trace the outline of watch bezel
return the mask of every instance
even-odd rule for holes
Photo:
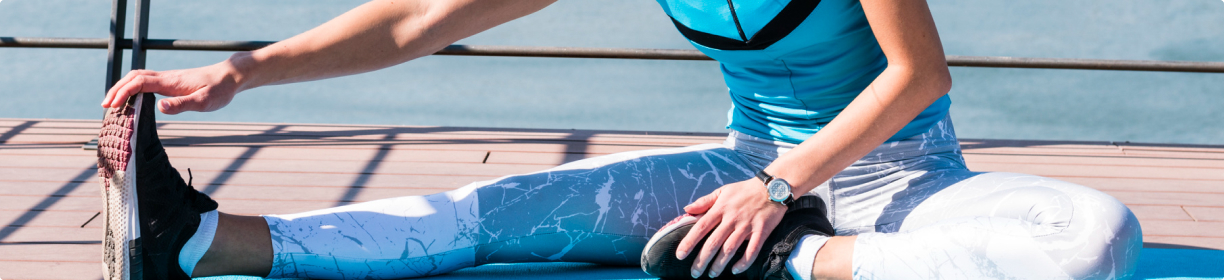
[[[781,203],[783,203],[793,196],[792,191],[791,185],[786,180],[779,178],[774,178],[768,183],[767,188],[770,200]]]

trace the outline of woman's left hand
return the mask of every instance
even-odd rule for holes
[[[770,200],[763,182],[755,178],[726,185],[699,199],[684,208],[687,213],[699,216],[698,221],[679,245],[676,258],[685,259],[696,245],[707,233],[713,230],[693,264],[691,272],[694,278],[699,277],[701,272],[710,264],[710,277],[717,277],[724,269],[744,241],[748,239],[748,246],[742,258],[735,263],[732,272],[738,274],[747,269],[760,250],[764,240],[780,222],[787,208],[781,204]],[[710,261],[716,254],[717,258],[711,263]]]

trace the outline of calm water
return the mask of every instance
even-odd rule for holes
[[[723,132],[729,101],[715,62],[693,62],[577,59],[458,57],[427,57],[377,72],[330,80],[255,89],[239,95],[229,107],[213,113],[193,113],[160,117],[165,120],[318,123],[340,123]],[[1131,141],[1138,142],[1224,144],[1224,74],[965,68],[953,68],[953,119],[962,138]],[[1224,2],[1213,0],[1127,1],[1111,0],[1055,1],[929,0],[948,54],[959,55],[1168,60],[1224,61]],[[693,48],[677,33],[655,2],[648,0],[563,0],[543,11],[459,42],[466,44],[656,48]],[[98,119],[104,79],[105,50],[0,49],[0,117]],[[153,1],[150,38],[237,40],[280,40],[311,28],[363,2],[347,0],[214,0],[206,1]],[[31,37],[106,37],[108,30],[110,0],[1,0],[0,5],[0,36]],[[227,52],[152,51],[149,56],[148,68],[158,70],[204,66],[227,58]]]

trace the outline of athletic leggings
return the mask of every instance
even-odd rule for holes
[[[753,179],[755,173],[794,146],[733,132],[724,143],[620,153],[576,161],[536,173],[508,176],[433,195],[398,197],[289,215],[267,215],[275,258],[269,278],[318,278],[329,279],[402,278],[435,275],[487,263],[536,262],[587,262],[617,265],[637,265],[645,243],[664,223],[681,214],[683,206],[727,183]],[[855,279],[1089,279],[1128,278],[1134,271],[1142,243],[1140,225],[1129,209],[1112,197],[1090,188],[1040,176],[995,172],[984,173],[967,171],[951,123],[946,118],[926,133],[909,139],[885,143],[810,193],[824,198],[838,235],[857,235],[852,262]]]

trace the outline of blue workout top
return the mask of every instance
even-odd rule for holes
[[[887,61],[866,19],[858,0],[657,0],[672,19],[677,28],[696,48],[719,62],[733,102],[727,127],[757,137],[798,144],[813,135],[835,117],[887,67]],[[887,141],[900,140],[921,134],[946,116],[951,101],[945,94]],[[734,10],[728,5],[733,2]]]

